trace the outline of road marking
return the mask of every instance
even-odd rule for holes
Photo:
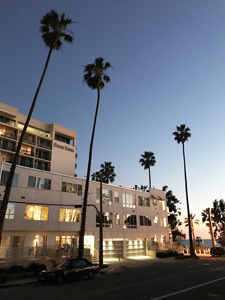
[[[158,297],[150,299],[151,300],[157,300],[162,299],[175,295],[185,292],[201,287],[207,285],[220,281],[225,279],[225,277],[224,277],[214,280],[201,284],[185,289],[172,293]]]

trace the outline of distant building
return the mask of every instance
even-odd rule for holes
[[[1,249],[5,256],[10,249],[16,249],[30,255],[33,250],[44,246],[49,253],[62,249],[66,252],[72,249],[75,251],[78,245],[81,216],[81,209],[75,209],[74,205],[81,204],[86,180],[78,178],[74,173],[76,168],[76,131],[64,127],[54,123],[50,125],[35,119],[31,119],[21,150],[15,173],[5,221]],[[125,257],[141,255],[147,255],[151,243],[164,245],[169,239],[169,232],[167,220],[167,206],[165,192],[161,190],[151,189],[151,193],[138,191],[126,187],[103,184],[103,232],[104,238],[103,245],[105,257]],[[6,183],[12,160],[26,117],[18,112],[18,109],[0,102],[0,201],[2,200]],[[97,257],[99,233],[99,217],[94,207],[87,207],[86,229],[84,242],[86,248],[90,249],[92,255]],[[90,181],[88,204],[94,204],[99,210],[100,196],[100,187],[98,182]]]

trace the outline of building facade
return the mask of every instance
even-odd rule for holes
[[[1,247],[2,251],[2,256],[6,256],[10,249],[15,249],[29,256],[39,249],[45,249],[45,254],[49,256],[58,251],[68,252],[77,250],[81,218],[81,210],[73,206],[82,204],[85,185],[85,180],[77,177],[75,173],[77,156],[76,151],[76,132],[56,124],[47,124],[37,120],[31,119],[21,150],[15,173],[5,220]],[[165,244],[169,239],[169,233],[167,219],[167,206],[165,192],[157,189],[152,189],[148,192],[137,191],[127,187],[103,184],[103,249],[105,258],[147,255],[151,244]],[[14,152],[26,117],[18,112],[16,108],[0,103],[0,202],[2,199]],[[88,202],[87,212],[85,238],[85,247],[90,249],[92,256],[97,256],[98,250],[99,231],[100,221],[98,213],[100,202],[100,184],[90,180]]]

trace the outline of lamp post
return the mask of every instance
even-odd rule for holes
[[[103,231],[102,216],[99,211],[97,207],[93,204],[88,204],[85,206],[93,206],[96,210],[97,211],[100,222],[99,233],[99,268],[102,268],[103,266]],[[74,208],[82,208],[82,204],[78,204],[80,205],[74,205]]]

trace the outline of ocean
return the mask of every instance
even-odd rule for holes
[[[210,247],[211,249],[212,245],[212,240],[210,239],[202,239],[202,242],[199,244],[203,247]],[[185,245],[185,246],[189,247],[189,240],[181,240],[180,243],[181,245]],[[220,247],[221,245],[217,242],[219,241],[215,241],[216,243],[216,247]]]

